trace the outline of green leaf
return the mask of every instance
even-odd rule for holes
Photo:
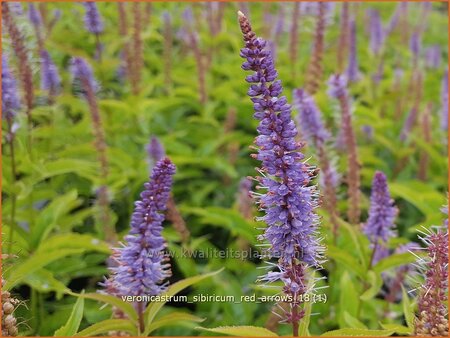
[[[166,315],[151,323],[147,329],[146,327],[145,335],[149,334],[158,328],[170,325],[171,326],[184,323],[182,322],[203,322],[206,318],[201,318],[188,313],[178,312],[174,312]]]
[[[380,274],[384,271],[392,268],[408,264],[416,261],[416,257],[410,253],[403,253],[401,254],[394,254],[390,256],[379,261],[372,269],[376,274]]]
[[[321,335],[322,336],[370,336],[374,337],[379,336],[389,336],[391,335],[396,331],[392,330],[374,330],[355,328],[343,328],[341,329],[329,331]]]
[[[224,269],[221,269],[216,271],[202,275],[187,278],[177,282],[171,285],[165,292],[160,295],[164,299],[170,299],[171,296],[173,296],[182,290],[190,286],[216,274],[220,273]],[[152,302],[147,308],[144,313],[146,331],[148,328],[153,321],[156,315],[166,302],[167,301],[162,301],[158,302]]]
[[[305,303],[304,309],[305,313],[303,318],[300,322],[299,327],[299,335],[300,337],[305,336],[309,336],[309,331],[308,331],[312,309],[313,302],[311,301]],[[313,285],[315,280],[315,274],[313,270],[309,279],[307,290],[309,290],[313,289]]]
[[[385,324],[381,323],[382,328],[388,330],[392,330],[396,333],[402,335],[410,335],[413,333],[413,329],[402,325],[396,324]]]
[[[410,300],[407,293],[402,285],[402,304],[405,320],[409,329],[412,330],[414,329],[414,316],[413,305]]]
[[[346,270],[342,275],[340,281],[340,290],[341,290],[340,294],[339,307],[339,319],[340,327],[345,327],[345,322],[344,313],[347,312],[352,316],[355,317],[357,316],[358,309],[360,305],[359,298],[357,291],[350,277],[349,273]]]
[[[7,277],[5,278],[7,281],[4,287],[5,290],[9,290],[23,280],[24,277],[36,271],[50,263],[55,261],[61,258],[71,255],[80,254],[84,252],[84,249],[62,249],[52,252],[42,252],[36,253],[32,255],[24,261],[14,266],[14,269],[8,271]]]
[[[80,205],[81,202],[77,200],[77,192],[73,190],[68,193],[61,196],[58,196],[51,201],[44,209],[40,211],[35,224],[31,231],[30,246],[34,248],[38,247],[41,242],[46,238],[55,227],[61,217],[69,213],[74,208]]]
[[[367,329],[367,326],[360,321],[355,317],[350,314],[346,311],[344,313],[344,320],[348,326],[355,328],[362,329]]]
[[[252,326],[222,326],[224,327],[211,328],[197,327],[199,329],[215,333],[219,333],[227,335],[238,336],[263,337],[274,337],[279,336],[271,331],[265,328]]]
[[[360,278],[365,279],[365,272],[363,267],[359,264],[357,260],[346,251],[332,245],[327,245],[327,256],[331,258],[337,262],[340,263],[356,273]]]
[[[130,333],[132,337],[137,335],[137,331],[136,326],[132,321],[125,319],[108,319],[103,321],[96,323],[89,327],[75,334],[74,336],[82,336],[86,337],[93,336],[103,333],[106,333],[112,331],[124,331]]]
[[[84,299],[82,298],[78,298],[73,308],[70,316],[67,321],[65,325],[60,328],[61,329],[56,330],[54,336],[71,336],[75,334],[78,330],[80,324],[83,317],[84,303]]]
[[[85,234],[69,233],[64,234],[58,234],[53,236],[49,238],[40,245],[37,252],[47,252],[63,248],[78,249],[83,249],[91,251],[95,251],[107,254],[111,254],[111,249],[107,243],[94,237],[90,235]]]
[[[383,284],[383,282],[380,274],[378,274],[373,271],[369,271],[367,277],[368,275],[368,280],[370,284],[370,288],[363,293],[360,297],[360,299],[366,301],[371,299],[377,295],[379,291]]]
[[[103,302],[117,307],[125,313],[133,322],[137,323],[137,318],[138,320],[137,314],[134,308],[130,303],[122,301],[121,298],[114,296],[104,294],[96,293],[76,294],[78,293],[69,292],[68,294],[78,297],[91,299]]]
[[[53,273],[45,269],[41,269],[28,275],[24,279],[24,283],[25,283],[32,287],[32,288],[44,293],[53,291],[57,293],[57,298],[60,299],[63,294],[70,290],[63,284],[54,277]]]

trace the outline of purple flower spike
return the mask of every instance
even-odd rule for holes
[[[444,74],[444,76],[442,80],[441,89],[441,129],[445,131],[449,130],[448,129],[448,107],[449,103],[448,90],[448,69]]]
[[[144,184],[144,191],[140,194],[141,199],[135,203],[135,209],[131,221],[131,230],[125,238],[126,243],[124,247],[117,249],[117,267],[110,268],[113,274],[112,281],[119,295],[157,295],[163,292],[166,288],[164,280],[171,276],[170,265],[168,258],[164,253],[166,245],[165,241],[161,234],[164,215],[172,184],[172,177],[175,172],[175,166],[167,157],[157,163],[152,172],[150,181]]]
[[[357,52],[357,40],[356,23],[353,18],[350,23],[350,27],[349,48],[349,58],[347,72],[346,72],[349,82],[354,82],[358,81],[359,75],[358,65]]]
[[[299,113],[298,118],[298,124],[301,129],[302,135],[313,145],[317,147],[318,143],[323,143],[330,138],[330,133],[326,129],[323,123],[320,111],[316,105],[313,98],[302,89],[295,89],[293,94],[294,98],[294,104]]]
[[[96,2],[84,2],[83,4],[86,10],[85,16],[84,19],[86,29],[90,32],[94,34],[99,34],[103,32],[103,22],[99,12],[97,6]]]
[[[422,39],[420,32],[416,31],[411,35],[410,42],[410,49],[413,56],[416,61],[418,59],[421,49],[421,37]]]
[[[165,151],[163,146],[157,137],[153,136],[152,136],[150,141],[147,146],[147,151],[149,159],[151,163],[151,167],[161,159],[165,156]]]
[[[53,95],[57,94],[60,91],[61,81],[57,68],[53,62],[49,54],[46,50],[42,50],[40,54],[41,54],[42,73],[41,76],[41,89],[48,91]]]
[[[91,66],[82,58],[74,57],[71,61],[71,72],[74,79],[78,80],[82,83],[84,88],[89,87],[95,92],[98,88],[98,84],[94,78]]]
[[[337,99],[342,96],[346,96],[348,95],[347,88],[347,82],[348,82],[346,77],[342,75],[336,74],[337,75],[332,75],[328,81],[328,94],[329,96]]]
[[[29,3],[29,10],[28,14],[30,22],[36,27],[41,27],[42,23],[42,20],[41,15],[39,11],[35,6],[33,3]]]
[[[428,47],[425,51],[425,56],[427,68],[428,67],[432,69],[436,69],[440,67],[441,61],[441,49],[439,45],[433,45],[435,46]]]
[[[20,109],[20,101],[18,95],[17,83],[9,68],[7,57],[4,53],[2,56],[2,111],[7,119],[12,119],[16,113],[16,111]]]
[[[374,55],[378,55],[382,49],[385,38],[382,24],[380,16],[378,10],[370,10],[369,13],[370,35],[370,49]]]
[[[278,257],[281,264],[292,265],[295,259],[317,267],[322,260],[321,254],[322,248],[316,234],[318,218],[314,211],[317,205],[316,199],[317,195],[316,187],[308,186],[312,170],[302,160],[305,156],[298,150],[302,147],[295,139],[297,132],[294,122],[291,118],[291,108],[285,96],[281,96],[283,89],[274,66],[273,57],[266,48],[266,41],[256,36],[252,30],[249,22],[243,13],[239,12],[239,20],[246,47],[241,49],[241,57],[245,59],[241,69],[254,71],[245,78],[251,84],[248,94],[251,98],[255,112],[254,117],[260,121],[257,131],[259,135],[255,140],[255,144],[258,148],[258,153],[253,156],[262,162],[260,172],[264,175],[256,178],[260,183],[258,188],[266,190],[265,194],[254,194],[260,209],[264,212],[264,216],[258,219],[269,225],[260,239],[266,239],[271,244],[268,252],[269,256]]]
[[[394,222],[398,212],[390,195],[387,183],[387,179],[383,172],[377,171],[375,174],[372,184],[372,189],[371,194],[369,216],[367,223],[365,225],[363,230],[373,245],[375,245],[380,241],[387,242],[389,238],[393,237],[395,234],[394,230],[395,226]]]

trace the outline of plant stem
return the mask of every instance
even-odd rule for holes
[[[294,337],[298,337],[299,335],[299,322],[296,320],[294,320],[292,324],[293,328],[293,335]],[[294,319],[297,315],[298,309],[298,305],[295,305],[292,310],[293,316]]]
[[[7,118],[8,126],[9,146],[10,150],[11,162],[11,184],[12,190],[10,195],[11,201],[10,231],[9,238],[7,253],[11,255],[13,239],[13,235],[16,226],[15,222],[16,202],[15,183],[17,174],[15,158],[14,139],[14,135],[12,129],[12,122],[11,118]]]
[[[142,302],[138,302],[137,305],[137,309],[139,324],[139,333],[143,333],[145,330],[144,320],[143,313],[143,306]]]

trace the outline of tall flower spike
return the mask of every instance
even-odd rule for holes
[[[385,37],[380,16],[378,10],[369,10],[370,38],[370,49],[374,55],[379,55],[383,46]]]
[[[297,132],[294,122],[291,118],[291,109],[282,93],[281,81],[277,79],[278,74],[275,69],[272,54],[266,49],[267,43],[253,32],[249,21],[243,13],[239,12],[239,22],[245,44],[240,53],[245,60],[241,68],[255,72],[245,78],[251,84],[248,94],[252,100],[255,112],[254,117],[260,121],[257,131],[260,135],[254,140],[258,152],[253,156],[262,163],[259,171],[262,175],[255,178],[259,183],[256,189],[263,189],[266,193],[253,193],[260,210],[265,214],[257,220],[263,221],[268,225],[260,239],[269,241],[269,247],[266,253],[269,257],[278,257],[278,272],[270,271],[260,279],[268,283],[280,280],[284,283],[283,292],[292,297],[290,311],[285,313],[285,322],[292,323],[294,335],[298,335],[299,322],[304,316],[304,310],[300,309],[301,302],[299,297],[307,291],[305,287],[307,275],[306,269],[309,265],[319,266],[322,261],[322,249],[317,233],[318,218],[314,211],[317,206],[317,193],[315,186],[309,186],[312,174],[312,169],[303,162],[304,155],[298,150],[303,146],[295,140]]]
[[[118,249],[119,253],[117,259],[118,267],[111,268],[113,276],[112,280],[120,295],[157,295],[163,292],[166,286],[163,282],[171,276],[170,265],[168,258],[163,252],[166,246],[165,240],[162,236],[162,223],[164,219],[164,212],[169,197],[172,184],[172,177],[175,172],[175,166],[168,158],[164,158],[155,165],[149,182],[144,184],[144,190],[140,196],[140,200],[135,203],[135,209],[131,219],[131,229],[125,239],[126,243],[124,247]]]
[[[357,54],[357,41],[356,22],[353,17],[350,22],[349,53],[348,67],[346,72],[347,76],[349,82],[354,82],[358,81],[359,75],[358,63]]]
[[[395,235],[394,230],[395,226],[394,222],[399,210],[395,207],[388,188],[387,179],[384,173],[377,171],[374,176],[372,186],[369,215],[367,222],[364,226],[363,231],[370,241],[374,251],[373,256],[376,257],[380,248],[392,237]],[[373,258],[371,264],[375,263]]]
[[[441,49],[439,45],[435,45],[428,47],[425,51],[425,56],[426,66],[432,69],[437,69],[440,67],[441,63]]]
[[[41,56],[42,73],[41,76],[41,89],[48,91],[50,96],[53,96],[58,94],[60,90],[61,84],[61,80],[59,75],[58,70],[54,63],[49,54],[47,50],[42,50],[40,54]]]
[[[326,8],[326,4],[323,2],[319,2],[315,4],[318,8],[316,25],[315,30],[314,42],[312,56],[308,67],[307,74],[306,90],[309,94],[313,95],[318,91],[323,73],[323,68],[322,63],[324,48],[325,20]]]
[[[94,144],[97,151],[98,160],[100,164],[100,176],[102,180],[102,185],[98,190],[98,196],[97,200],[100,210],[100,224],[102,224],[104,228],[106,238],[108,242],[114,242],[116,236],[109,215],[109,211],[108,202],[109,198],[106,184],[108,173],[108,162],[106,152],[106,147],[107,147],[101,118],[95,94],[98,88],[98,85],[94,78],[92,70],[88,63],[83,58],[73,58],[71,62],[71,70],[74,80],[78,81],[83,94],[88,104],[91,115],[95,140]]]
[[[441,118],[440,125],[442,130],[447,131],[448,127],[448,107],[449,103],[448,86],[448,70],[445,71],[441,84]]]
[[[7,56],[4,53],[2,56],[2,111],[6,119],[12,119],[20,108],[20,101],[18,96],[17,83],[11,72],[9,68]]]
[[[415,321],[415,330],[414,334],[420,336],[448,336],[448,312],[447,308],[448,300],[448,229],[439,229],[435,232],[431,231],[424,237],[420,237],[427,247],[428,254],[428,258],[425,262],[422,260],[418,263],[422,263],[425,276],[425,282],[420,288],[420,292],[418,300],[418,316]]]
[[[93,2],[84,2],[83,4],[86,10],[84,18],[85,27],[90,33],[94,34],[98,34],[102,33],[104,28],[103,21],[99,12],[96,2],[92,1]]]
[[[299,112],[298,119],[298,124],[301,129],[302,133],[306,138],[315,148],[319,159],[321,171],[320,176],[320,184],[324,192],[324,206],[330,216],[330,220],[333,227],[334,240],[337,241],[337,232],[339,225],[338,220],[336,190],[339,179],[335,168],[330,160],[329,155],[325,148],[325,142],[330,139],[330,134],[323,124],[321,114],[312,97],[307,94],[303,89],[294,89],[294,105]]]
[[[31,23],[36,27],[41,27],[42,25],[42,18],[40,13],[33,3],[29,3],[29,9],[28,16]]]
[[[342,9],[340,17],[340,33],[338,47],[337,56],[338,72],[342,72],[344,67],[344,63],[347,56],[348,51],[347,51],[349,44],[349,3],[345,1],[342,5]]]
[[[353,128],[349,95],[346,88],[347,82],[346,78],[341,75],[332,75],[328,82],[329,87],[328,94],[339,101],[341,113],[342,134],[343,134],[348,154],[348,168],[347,179],[350,202],[348,213],[348,218],[351,223],[356,224],[359,222],[360,214],[359,201],[360,203],[360,165],[358,159],[356,139]]]

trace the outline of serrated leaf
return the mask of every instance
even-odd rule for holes
[[[197,327],[199,329],[215,333],[219,333],[227,335],[236,336],[262,337],[274,337],[279,336],[271,331],[265,328],[252,326],[222,326],[224,327],[211,328]]]
[[[23,281],[30,286],[35,289],[39,291],[44,293],[53,291],[56,292],[58,300],[65,293],[69,290],[64,284],[57,280],[51,272],[45,269],[41,269],[28,275],[24,277]]]
[[[402,335],[410,335],[413,333],[413,329],[402,325],[394,324],[385,324],[381,323],[382,328],[388,330],[392,330],[396,333]]]
[[[78,298],[73,306],[71,314],[68,319],[65,325],[60,328],[61,329],[56,330],[54,336],[71,336],[75,334],[78,330],[80,324],[83,317],[84,305],[84,298]]]
[[[75,334],[74,336],[80,336],[89,337],[108,332],[113,331],[123,331],[127,332],[131,334],[131,336],[136,336],[137,332],[136,325],[129,320],[125,319],[109,319],[96,323],[85,329]]]
[[[185,322],[203,322],[206,318],[201,318],[191,314],[180,312],[172,312],[152,322],[146,329],[144,335],[148,335],[155,330],[161,327],[170,325],[171,326],[179,324]]]
[[[329,331],[321,335],[322,336],[370,336],[374,337],[381,336],[388,336],[392,335],[395,331],[391,330],[371,330],[367,329],[351,328],[343,328],[341,329]]]

